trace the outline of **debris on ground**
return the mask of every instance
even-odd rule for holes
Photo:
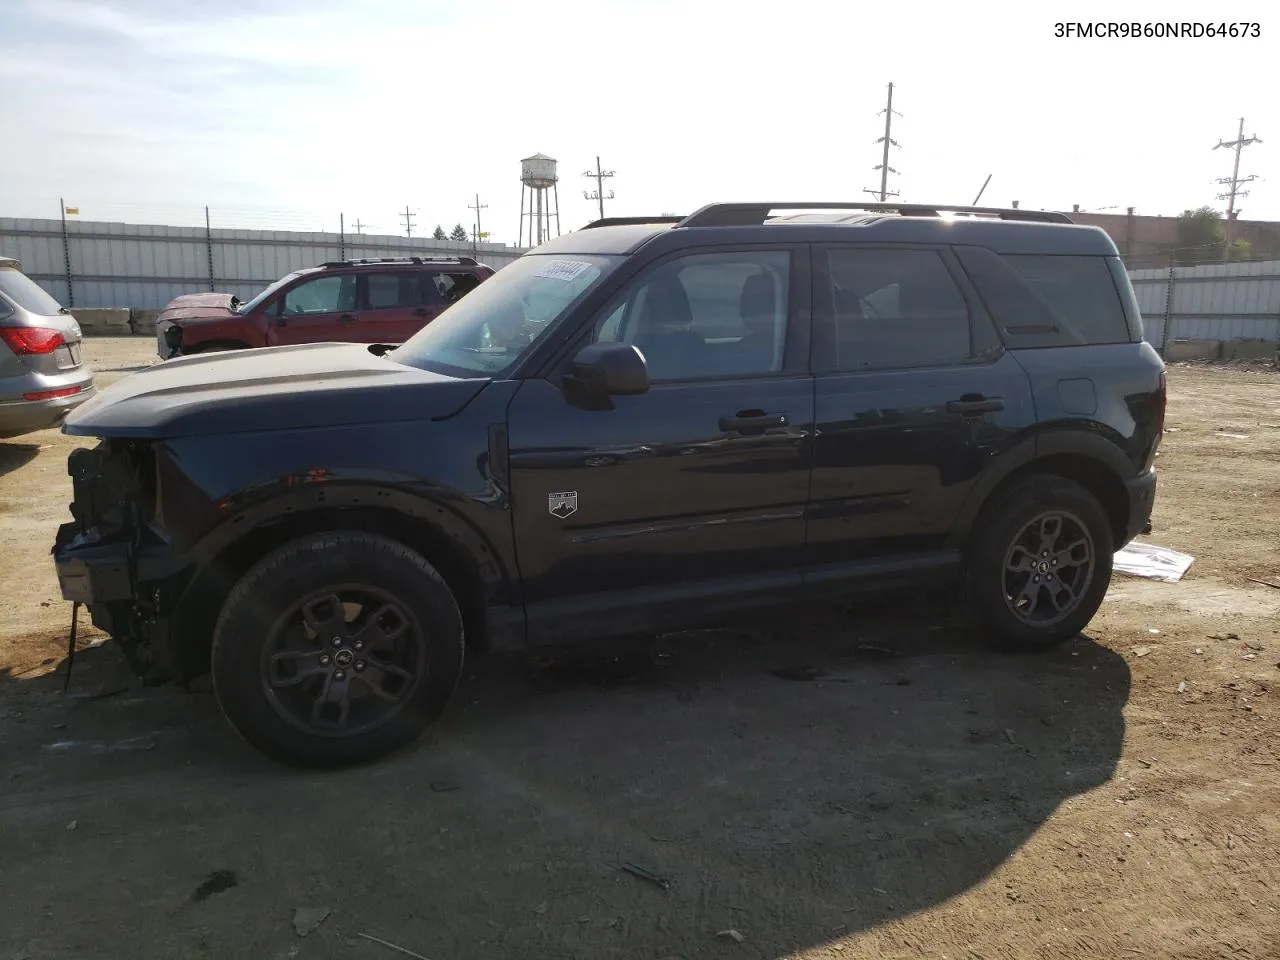
[[[670,890],[671,884],[669,880],[631,862],[624,862],[621,867],[623,871],[654,884],[665,890]]]
[[[730,928],[717,932],[717,937],[731,940],[736,943],[740,944],[745,942],[746,938],[742,933],[735,929]]]
[[[65,829],[68,831],[74,831],[78,826],[78,820],[74,819],[66,823]]]
[[[1280,584],[1279,584],[1266,580],[1259,579],[1251,577],[1247,577],[1246,580],[1253,583],[1262,585],[1276,589],[1280,589]]]
[[[442,793],[451,792],[459,790],[460,786],[450,782],[436,781],[430,783],[430,788],[433,792]]]
[[[190,899],[194,902],[203,902],[213,895],[238,886],[238,878],[235,872],[231,870],[215,870],[209,874],[193,892]]]
[[[359,933],[358,936],[369,941],[373,942],[410,957],[415,958],[415,960],[429,960],[424,956],[402,946],[366,933]]]
[[[293,919],[293,926],[298,936],[304,937],[315,931],[330,915],[330,907],[303,907],[295,909]]]
[[[1006,738],[1010,744],[1016,745],[1016,740],[1014,734],[1012,730],[1007,728],[1003,731]]]
[[[1113,569],[1119,573],[1166,582],[1176,582],[1180,580],[1194,561],[1194,556],[1155,545],[1136,542],[1127,545],[1115,554],[1113,561]]]
[[[535,908],[534,912],[539,915],[546,915],[549,909],[549,904],[545,901],[538,904]]]
[[[1229,640],[1239,641],[1240,639],[1239,635],[1235,633],[1227,633],[1225,634],[1215,634],[1206,636],[1209,639],[1222,641]]]
[[[1155,648],[1150,645],[1139,645],[1131,648],[1136,657],[1143,657],[1151,653]]]
[[[1179,683],[1176,691],[1180,694],[1186,692],[1187,688],[1187,684],[1185,680]]]

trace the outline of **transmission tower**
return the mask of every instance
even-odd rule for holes
[[[1240,118],[1237,139],[1231,142],[1220,141],[1213,149],[1226,148],[1232,149],[1234,153],[1233,170],[1231,177],[1218,179],[1216,182],[1227,187],[1227,192],[1218,195],[1218,199],[1226,199],[1228,203],[1224,231],[1224,262],[1229,262],[1232,239],[1231,235],[1234,218],[1236,214],[1235,204],[1237,196],[1247,196],[1249,191],[1240,189],[1241,185],[1249,183],[1257,178],[1253,175],[1240,179],[1239,172],[1241,153],[1244,147],[1261,141],[1256,135],[1247,139],[1244,136],[1244,118]]]
[[[600,156],[596,157],[597,163],[595,171],[587,170],[582,176],[596,180],[596,191],[584,191],[584,199],[598,201],[599,219],[604,219],[603,203],[605,199],[613,199],[615,195],[611,188],[606,195],[603,185],[605,180],[615,175],[614,170],[606,171],[601,168]]]
[[[899,197],[899,193],[888,190],[888,174],[892,173],[896,175],[898,171],[889,165],[889,152],[890,146],[897,147],[901,146],[891,138],[891,126],[892,118],[896,112],[892,109],[893,91],[893,83],[889,83],[886,108],[881,112],[885,117],[884,135],[875,142],[883,145],[881,164],[877,165],[871,169],[881,171],[881,181],[879,191],[864,187],[864,192],[870,193],[874,196],[878,195],[879,201],[884,203],[889,196]]]

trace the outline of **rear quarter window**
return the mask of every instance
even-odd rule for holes
[[[1019,254],[999,255],[983,247],[956,248],[957,255],[988,307],[1007,346],[1013,349],[1126,343],[1133,341],[1133,333],[1109,261],[1116,258],[1104,256]]]

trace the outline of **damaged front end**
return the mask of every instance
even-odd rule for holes
[[[68,457],[68,471],[73,480],[74,498],[70,505],[73,521],[60,525],[52,551],[62,594],[67,601],[83,604],[90,610],[93,623],[118,643],[132,669],[148,684],[182,678],[183,674],[171,641],[171,614],[186,579],[185,564],[173,551],[157,521],[157,476],[155,454],[150,441],[107,439],[90,449],[78,449]]]

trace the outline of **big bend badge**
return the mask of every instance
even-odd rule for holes
[[[566,519],[578,510],[578,496],[577,491],[548,493],[548,509],[550,514],[560,519]]]

